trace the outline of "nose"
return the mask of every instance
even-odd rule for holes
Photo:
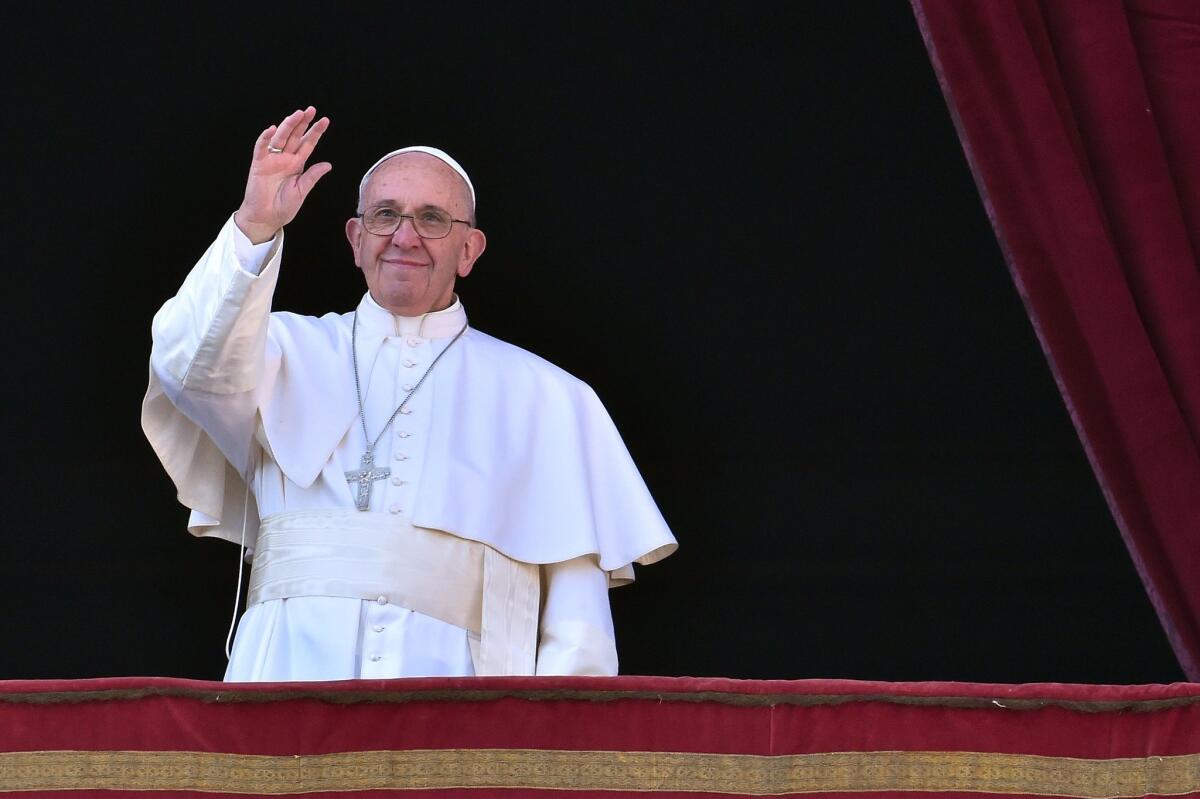
[[[421,242],[420,236],[416,233],[415,226],[411,218],[406,216],[401,218],[400,223],[397,229],[392,235],[392,241],[396,246],[410,248],[420,246]]]

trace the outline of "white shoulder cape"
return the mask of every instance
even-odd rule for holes
[[[677,545],[612,422],[594,392],[586,384],[535,355],[470,328],[438,364],[422,391],[433,390],[436,406],[419,496],[412,510],[412,523],[482,542],[515,559],[531,563],[555,563],[591,553],[605,571],[630,575],[629,563],[650,564],[672,553]],[[262,376],[255,387],[234,386],[225,394],[185,391],[177,380],[152,368],[142,412],[143,429],[177,489],[179,500],[193,511],[188,527],[196,535],[214,535],[237,543],[242,537],[243,481],[231,464],[246,465],[256,424],[261,422],[269,452],[292,483],[310,487],[357,417],[350,352],[351,316],[330,314],[318,318],[272,312],[269,319]],[[206,432],[196,421],[212,417],[211,404],[242,405],[241,418],[254,421]],[[252,548],[259,521],[251,498],[245,543]],[[360,343],[360,357],[369,364],[379,343]]]

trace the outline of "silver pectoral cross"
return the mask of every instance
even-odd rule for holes
[[[382,480],[390,475],[390,468],[375,469],[374,464],[373,450],[369,449],[363,454],[359,469],[345,472],[347,482],[352,485],[357,484],[356,508],[360,511],[367,511],[369,507],[371,484],[375,481]]]

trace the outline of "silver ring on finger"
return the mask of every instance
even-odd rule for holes
[[[279,154],[284,152],[284,148],[278,148],[268,144],[267,151],[272,154]]]

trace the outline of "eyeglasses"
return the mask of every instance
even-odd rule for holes
[[[402,224],[404,219],[410,219],[418,236],[425,239],[438,239],[446,237],[451,231],[454,222],[470,225],[468,220],[455,219],[445,212],[434,208],[422,209],[413,214],[402,214],[395,208],[388,206],[377,206],[367,209],[364,213],[355,215],[362,219],[365,229],[374,235],[389,236],[394,234]]]

